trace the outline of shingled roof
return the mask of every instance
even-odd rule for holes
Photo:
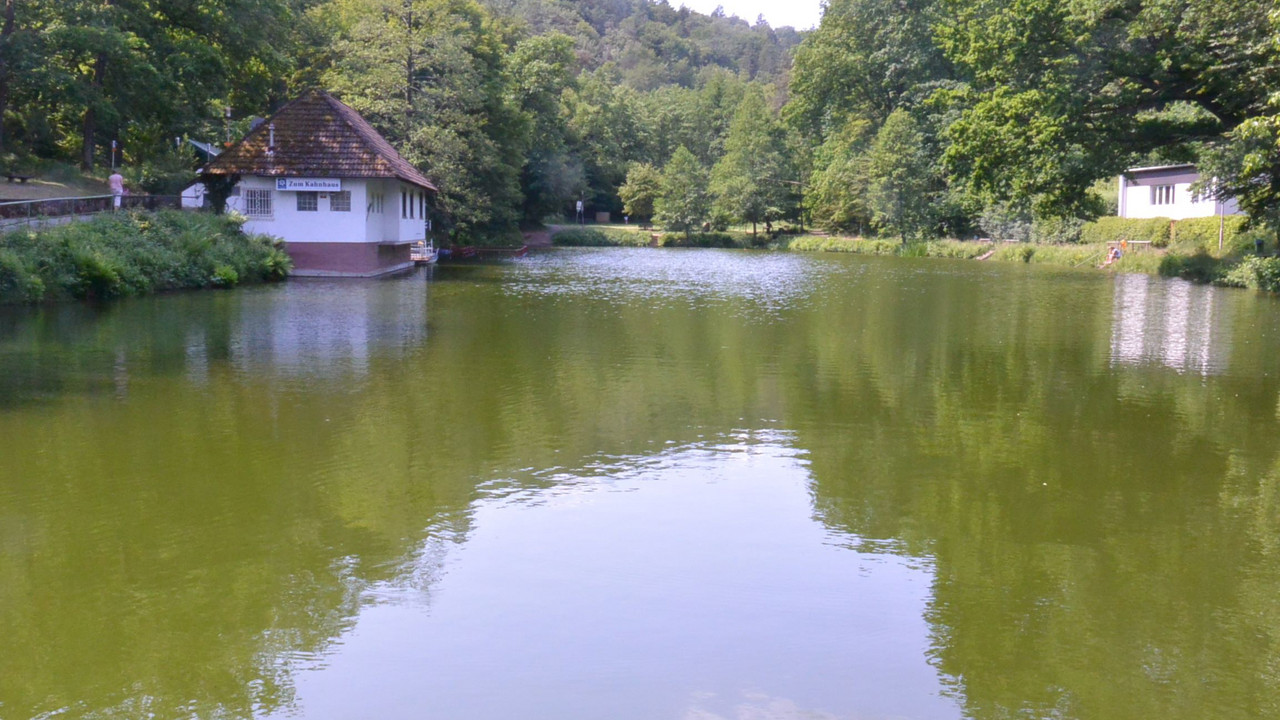
[[[437,187],[398,153],[358,112],[326,93],[315,89],[289,103],[209,163],[203,172],[216,175],[243,175],[346,178],[393,178],[434,191]],[[268,156],[269,127],[274,124],[274,153]]]

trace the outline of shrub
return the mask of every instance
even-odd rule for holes
[[[1038,243],[1065,244],[1072,244],[1080,242],[1082,229],[1085,223],[1082,219],[1074,218],[1037,218],[1032,224],[1032,239]]]
[[[1033,240],[1033,224],[1028,212],[1003,204],[995,204],[985,208],[978,219],[978,225],[985,235],[992,239],[1003,241],[1027,242]]]
[[[973,259],[992,251],[996,248],[992,243],[954,240],[940,240],[928,242],[928,255],[934,257],[966,259]]]
[[[1249,288],[1273,293],[1280,292],[1280,258],[1251,256],[1245,258],[1238,264],[1216,278],[1220,284],[1235,287]]]
[[[239,274],[234,268],[226,264],[215,267],[210,283],[213,287],[230,288],[235,287],[239,282]]]
[[[1218,253],[1220,221],[1218,217],[1184,219],[1173,224],[1172,228],[1170,246],[1188,252],[1200,250],[1210,253]],[[1245,230],[1247,218],[1240,216],[1230,216],[1222,218],[1221,226],[1223,230],[1223,248],[1224,254],[1246,249],[1251,250],[1253,239]]]
[[[818,252],[839,252],[861,254],[888,255],[897,254],[902,244],[895,241],[840,237],[812,236],[807,235],[794,238],[779,244],[779,248],[799,251]]]
[[[596,229],[580,227],[557,230],[551,238],[553,244],[560,246],[590,247],[615,245],[606,234]]]
[[[120,213],[48,228],[37,232],[21,231],[0,235],[0,303],[23,303],[51,299],[106,299],[157,291],[282,279],[292,266],[286,254],[268,236],[244,234],[234,220],[214,215],[176,211],[163,211],[155,213]]]
[[[1083,225],[1080,232],[1080,241],[1086,244],[1099,244],[1124,240],[1135,241],[1149,241],[1155,247],[1166,247],[1170,240],[1170,220],[1166,218],[1144,219],[1137,219],[1113,217],[1105,217]]]
[[[691,234],[687,239],[684,235],[666,234],[660,240],[661,246],[682,246],[708,248],[731,248],[739,246],[733,236],[726,232],[705,232]]]
[[[1036,246],[1024,243],[1008,244],[1001,247],[997,248],[994,258],[1001,261],[1020,262],[1029,263],[1036,254],[1037,250]]]
[[[15,252],[0,249],[0,302],[10,301],[15,302],[38,302],[44,295],[44,283],[24,261]]]
[[[1159,274],[1168,277],[1177,277],[1197,282],[1205,283],[1214,282],[1220,280],[1223,272],[1222,261],[1201,251],[1190,255],[1185,255],[1170,253],[1163,258],[1158,268]]]

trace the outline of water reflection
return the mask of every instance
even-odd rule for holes
[[[1209,717],[1248,720],[1280,716],[1273,669],[1280,665],[1280,352],[1280,313],[1257,295],[1156,281],[1120,286],[1090,274],[982,264],[730,253],[654,253],[672,268],[593,251],[439,272],[381,283],[317,284],[157,298],[99,309],[62,308],[0,319],[0,717],[688,717]]]
[[[320,668],[297,675],[298,704],[289,711],[311,718],[381,717],[558,718],[750,717],[800,707],[776,698],[799,697],[840,717],[956,718],[960,714],[925,656],[930,634],[923,618],[931,576],[893,556],[864,556],[827,545],[825,528],[811,519],[806,464],[784,433],[737,433],[734,437],[665,450],[653,456],[601,459],[579,470],[560,469],[556,486],[493,493],[472,506],[472,533],[455,551],[425,604],[415,591],[399,596],[379,587],[380,606],[363,610],[337,653]],[[796,631],[809,625],[826,628],[820,639]],[[894,694],[877,692],[891,684]]]
[[[1231,339],[1222,335],[1228,324],[1223,317],[1215,317],[1215,300],[1221,295],[1215,289],[1186,282],[1162,280],[1139,274],[1122,274],[1115,277],[1111,359],[1113,365],[1130,365],[1142,363],[1158,363],[1178,371],[1206,375],[1227,371],[1226,363]]]
[[[388,358],[401,357],[425,342],[428,330],[428,281],[416,277],[357,283],[329,280],[309,280],[291,283],[277,292],[249,294],[240,308],[231,343],[232,365],[245,372],[257,372],[266,364],[281,373],[312,376],[365,375],[372,352]]]

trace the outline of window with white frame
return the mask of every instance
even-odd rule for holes
[[[261,189],[245,188],[243,195],[245,213],[248,217],[269,218],[273,216],[272,199],[273,191],[268,189]]]
[[[369,193],[368,213],[373,214],[381,214],[383,210],[384,197],[382,193]]]
[[[1154,205],[1170,205],[1174,204],[1175,192],[1175,185],[1153,185],[1151,189],[1152,195],[1151,203]]]
[[[318,211],[318,192],[300,191],[296,193],[296,209],[301,212],[311,212]]]
[[[341,191],[339,192],[331,192],[329,196],[330,200],[330,211],[343,212],[349,212],[351,209],[351,191]]]

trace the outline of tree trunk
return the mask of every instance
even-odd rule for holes
[[[10,86],[11,72],[8,58],[10,50],[11,37],[15,29],[16,8],[18,0],[3,0],[3,25],[0,29],[0,151],[4,150],[4,133],[3,120],[7,109]]]
[[[95,157],[95,141],[97,130],[96,103],[101,95],[107,60],[104,53],[99,53],[96,58],[94,64],[92,91],[85,110],[82,126],[82,169],[87,171],[93,169]]]
[[[91,170],[94,164],[95,154],[95,141],[98,128],[96,110],[97,103],[101,101],[107,63],[107,58],[105,52],[99,52],[94,60],[93,75],[90,95],[83,120],[82,129],[82,166],[84,170]],[[110,8],[116,5],[117,0],[105,0],[105,7]]]

